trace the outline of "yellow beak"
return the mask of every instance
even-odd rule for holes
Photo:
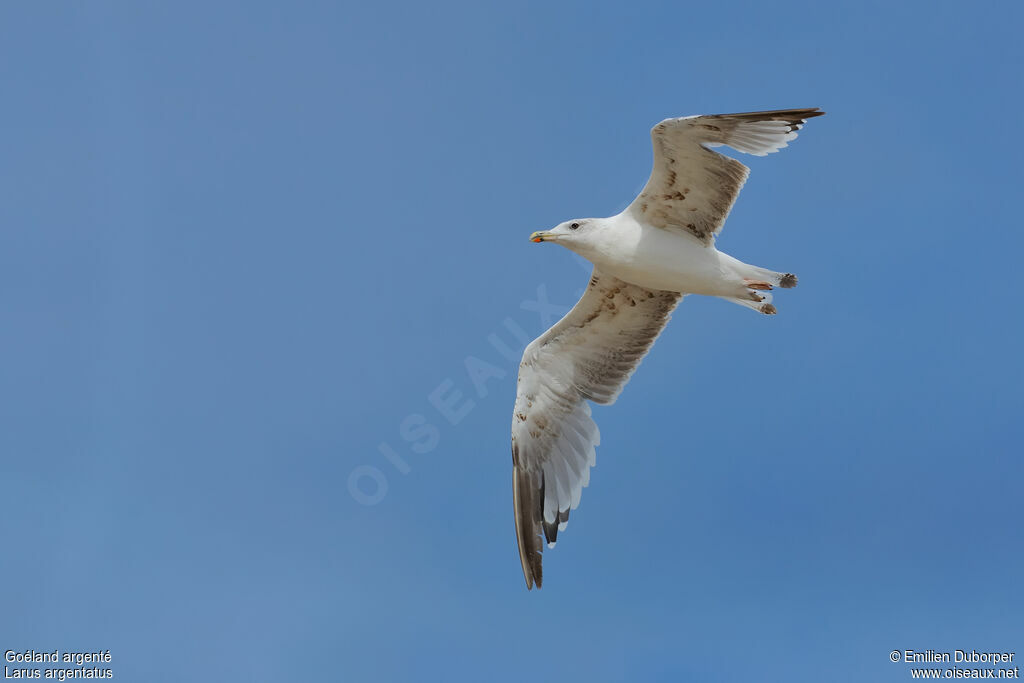
[[[543,242],[544,238],[548,236],[548,233],[544,231],[538,231],[530,234],[530,241],[537,243]]]

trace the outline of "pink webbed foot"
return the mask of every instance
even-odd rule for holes
[[[751,289],[763,291],[769,291],[773,289],[772,284],[766,281],[747,278],[744,278],[744,284]]]

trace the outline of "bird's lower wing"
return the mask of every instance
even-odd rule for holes
[[[665,325],[682,295],[639,287],[601,273],[595,268],[584,296],[565,317],[527,347],[520,366],[514,415],[512,421],[513,491],[517,538],[527,587],[541,586],[541,533],[552,547],[559,531],[565,528],[570,510],[576,508],[595,461],[600,435],[586,400],[602,404],[613,403]]]

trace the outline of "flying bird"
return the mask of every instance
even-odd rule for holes
[[[589,284],[578,303],[567,315],[526,347],[520,366],[512,424],[513,494],[516,535],[527,588],[542,587],[542,535],[550,549],[577,506],[595,460],[600,437],[588,403],[612,404],[668,321],[679,300],[686,294],[717,296],[768,315],[777,313],[769,292],[773,287],[790,288],[797,284],[797,276],[747,264],[716,249],[715,241],[750,171],[744,164],[710,149],[724,145],[760,157],[786,147],[806,120],[825,113],[815,108],[729,114],[693,116],[663,120],[652,129],[653,169],[645,188],[624,211],[612,217],[574,219],[531,235],[532,242],[555,242],[590,260],[594,266]]]

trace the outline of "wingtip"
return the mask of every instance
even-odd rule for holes
[[[786,120],[792,122],[798,121],[803,122],[816,117],[824,115],[827,113],[816,107],[805,108],[785,110],[780,110],[772,112],[763,112],[777,120]]]
[[[534,491],[528,479],[529,475],[516,465],[513,469],[513,489],[515,528],[522,569],[528,591],[535,586],[539,589],[542,584],[542,545],[540,541],[540,524],[536,518],[537,504],[533,497]]]

